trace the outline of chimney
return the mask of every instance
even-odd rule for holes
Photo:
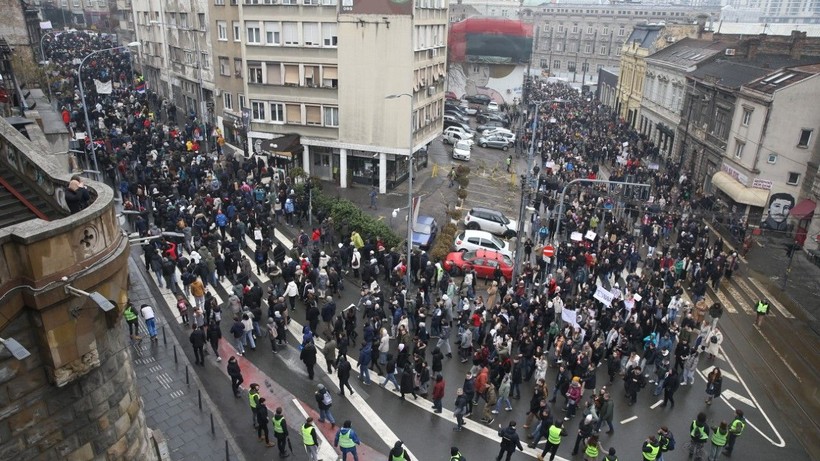
[[[758,48],[760,43],[759,39],[755,38],[751,38],[748,42],[747,47],[747,59],[751,61],[756,59],[758,52]]]
[[[789,54],[791,59],[797,60],[801,59],[803,51],[804,46],[806,41],[806,32],[801,32],[797,30],[793,30],[791,33],[791,37],[789,47]]]
[[[707,19],[709,18],[707,15],[703,14],[697,16],[696,20],[697,28],[697,39],[702,39],[704,30],[705,30],[706,26]]]

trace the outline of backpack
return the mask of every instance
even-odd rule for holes
[[[668,432],[668,442],[666,447],[667,451],[673,451],[675,448],[675,444],[676,446],[674,435],[670,432]]]
[[[332,398],[329,392],[327,391],[325,391],[322,399],[322,403],[325,405],[331,405],[332,403]]]

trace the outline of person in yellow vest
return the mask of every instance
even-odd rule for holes
[[[704,446],[709,438],[709,427],[706,422],[706,413],[700,412],[690,426],[690,431],[691,443],[689,447],[689,455],[691,459],[696,453],[701,456]]]
[[[133,340],[138,340],[142,338],[139,335],[139,330],[138,315],[134,309],[133,305],[129,302],[123,312],[123,314],[128,326],[130,335]]]
[[[759,327],[762,325],[763,318],[767,315],[769,308],[769,303],[768,299],[763,299],[758,301],[756,307],[756,311],[757,317],[756,315],[755,325]]]
[[[611,447],[606,455],[604,456],[603,461],[618,461],[618,457],[616,455],[616,449],[613,447]]]
[[[313,417],[308,417],[304,425],[300,427],[304,446],[310,461],[319,461],[318,454],[319,446],[321,442],[318,436],[318,434],[313,424]]]
[[[735,417],[729,425],[729,433],[727,443],[723,453],[727,456],[731,456],[736,440],[742,433],[746,426],[746,422],[743,413],[742,409],[735,409]]]
[[[537,456],[538,461],[542,461],[548,452],[551,454],[549,460],[552,461],[555,457],[559,446],[561,442],[561,437],[567,436],[567,432],[563,428],[563,422],[559,419],[550,426],[548,433],[547,443],[542,453]]]
[[[279,456],[283,458],[290,455],[286,451],[286,441],[289,435],[287,423],[284,415],[283,414],[283,407],[277,407],[274,416],[272,417],[274,437],[276,437]]]
[[[406,450],[403,446],[403,442],[399,440],[395,442],[394,446],[391,450],[388,455],[388,461],[412,461],[409,455]]]
[[[658,458],[660,451],[660,445],[657,438],[653,435],[648,438],[643,444],[642,448],[642,452],[643,460],[648,461],[654,461]]]
[[[591,435],[585,442],[586,447],[584,451],[584,461],[598,461],[598,457],[603,449],[596,435]]]
[[[711,438],[711,448],[708,460],[711,461],[717,461],[718,458],[722,449],[726,446],[729,432],[728,423],[723,420],[717,427],[713,427],[713,432]]]
[[[259,395],[259,385],[256,383],[251,383],[248,392],[248,399],[253,418],[253,422],[254,428],[258,428],[257,417],[257,407],[260,396]]]
[[[456,447],[451,447],[450,452],[450,461],[466,461],[466,460],[460,452],[458,448]]]
[[[340,448],[342,456],[341,461],[347,461],[348,453],[352,454],[353,458],[353,461],[358,461],[357,448],[355,447],[361,443],[356,433],[351,427],[351,420],[346,420],[335,436],[334,445],[335,446]]]

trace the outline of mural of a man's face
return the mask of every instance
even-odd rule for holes
[[[785,221],[788,217],[792,204],[791,200],[778,198],[772,201],[769,208],[769,218],[777,223],[781,223]]]

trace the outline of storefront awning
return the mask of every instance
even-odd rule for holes
[[[800,220],[809,219],[814,212],[816,207],[816,203],[809,199],[804,199],[795,206],[790,212],[790,216]]]
[[[748,188],[736,180],[726,172],[720,171],[714,174],[712,178],[712,185],[716,187],[728,195],[731,199],[737,203],[758,207],[765,207],[768,197],[769,191],[762,189]]]

